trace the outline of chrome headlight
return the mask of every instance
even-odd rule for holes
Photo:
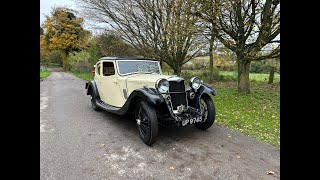
[[[158,79],[156,82],[155,86],[157,90],[161,93],[168,93],[169,89],[169,82],[165,79]]]
[[[190,87],[191,85],[192,89],[196,90],[199,89],[202,83],[200,79],[197,77],[192,77],[190,80]]]

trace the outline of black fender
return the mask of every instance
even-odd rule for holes
[[[209,96],[210,98],[210,94],[214,96],[218,95],[217,94],[216,90],[212,87],[206,84],[202,84],[198,90],[197,89],[196,93],[192,88],[190,92],[195,92],[195,95],[196,95],[194,99],[190,99],[188,94],[188,100],[189,106],[195,107],[196,108],[200,108],[199,104],[200,102],[200,98],[203,96]]]
[[[157,106],[161,104],[164,100],[161,94],[159,94],[157,90],[150,88],[140,88],[142,89],[137,89],[132,92],[131,93],[127,99],[124,105],[117,111],[113,113],[115,113],[119,115],[122,115],[128,112],[129,110],[130,112],[134,111],[137,104],[138,100],[142,100],[140,99],[147,101],[150,105],[155,106]]]
[[[212,87],[206,84],[202,84],[198,91],[199,91],[199,94],[198,94],[200,97],[205,93],[209,95],[210,94],[214,96],[218,95],[217,94],[217,91]]]
[[[90,81],[86,82],[86,87],[85,87],[87,90],[87,95],[92,95],[92,92],[94,92],[95,96],[95,98],[100,99],[99,93],[97,87],[96,82],[92,80],[93,81]]]
[[[131,102],[133,98],[134,99],[140,98],[146,101],[151,104],[151,105],[156,106],[162,103],[164,100],[162,96],[156,89],[146,88],[140,88],[142,89],[137,89],[132,92],[128,98],[127,101]]]

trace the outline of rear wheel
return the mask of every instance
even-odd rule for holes
[[[201,97],[200,102],[200,106],[202,113],[202,122],[196,123],[194,124],[198,129],[205,130],[211,127],[213,124],[215,120],[215,117],[216,113],[214,103],[210,96],[203,96],[205,97]]]
[[[137,107],[135,113],[135,119],[136,119],[140,137],[143,142],[147,145],[149,146],[153,144],[155,142],[158,135],[158,122],[156,112],[154,108],[148,103],[144,101],[140,101],[137,105]]]
[[[95,111],[99,111],[100,109],[97,105],[97,100],[93,90],[91,93],[91,103],[92,107]]]

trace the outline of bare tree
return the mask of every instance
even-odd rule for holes
[[[200,49],[194,35],[198,30],[195,24],[198,20],[198,17],[192,16],[189,12],[197,5],[194,0],[78,0],[83,8],[84,11],[91,19],[101,23],[105,23],[111,28],[120,33],[121,37],[130,44],[141,54],[145,57],[154,58],[166,63],[173,69],[175,74],[180,75],[182,65],[191,60]]]
[[[137,55],[135,51],[130,44],[127,43],[123,41],[117,33],[112,31],[106,31],[96,36],[96,40],[97,48],[101,54],[101,55],[106,56],[135,56]]]
[[[209,76],[209,83],[213,83],[213,56],[215,37],[213,29],[213,28],[215,24],[215,20],[217,15],[214,1],[211,1],[197,0],[198,5],[197,8],[193,9],[192,14],[193,15],[200,18],[201,23],[198,25],[204,29],[203,34],[208,39],[209,43],[209,67],[210,71]]]
[[[208,3],[208,1],[201,1],[204,10],[209,12],[212,8],[215,13],[210,19],[214,22],[213,31],[216,38],[237,55],[238,71],[238,93],[250,93],[249,69],[251,61],[263,60],[265,59],[279,57],[280,53],[280,39],[276,37],[280,34],[280,0],[214,0],[214,5]],[[273,44],[278,42],[278,46],[271,48],[270,44]],[[263,53],[258,53],[262,51],[266,51]]]

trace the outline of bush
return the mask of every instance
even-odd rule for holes
[[[203,70],[185,70],[181,72],[181,76],[188,82],[189,79],[195,76],[199,77],[202,80],[206,83],[208,83],[209,79],[209,77],[210,71],[207,69]],[[213,72],[213,79],[218,81],[222,80],[223,76],[220,75],[218,69],[214,67]]]
[[[193,64],[194,69],[203,69],[209,67],[209,66],[208,62],[198,61],[194,61]]]
[[[70,71],[79,73],[82,72],[90,72],[91,68],[91,65],[89,59],[90,59],[90,55],[89,52],[85,51],[80,51],[82,52],[76,52],[69,54],[69,58],[68,59],[69,63],[68,66]]]
[[[182,66],[182,70],[193,70],[194,69],[194,65],[191,63],[187,63]]]
[[[270,72],[267,70],[269,69],[267,65],[266,66],[265,61],[252,61],[250,67],[250,73],[266,73]]]
[[[45,66],[49,66],[51,64],[57,64],[61,65],[62,63],[61,55],[59,54],[62,54],[58,51],[50,51],[46,50],[43,48],[41,49],[40,50],[40,64]]]
[[[102,56],[99,50],[99,47],[97,45],[97,41],[96,39],[92,39],[89,44],[89,51],[88,49],[90,56],[89,61],[91,64],[92,65],[96,64],[96,63]]]
[[[61,53],[58,51],[52,51],[48,53],[47,57],[50,62],[56,64],[62,64],[62,62]]]
[[[40,65],[44,66],[48,66],[49,65],[49,61],[47,57],[48,56],[48,52],[42,48],[40,48]]]

